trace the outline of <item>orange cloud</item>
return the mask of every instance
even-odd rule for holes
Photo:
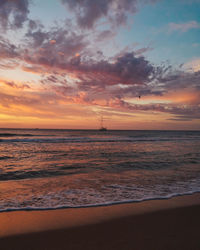
[[[56,40],[50,40],[50,44],[56,44]]]
[[[192,60],[186,63],[185,63],[183,67],[187,70],[192,72],[196,72],[200,71],[200,58],[196,58]]]

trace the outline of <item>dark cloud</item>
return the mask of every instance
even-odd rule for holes
[[[10,42],[9,40],[5,39],[4,38],[0,36],[0,69],[11,69],[16,68],[19,64],[18,60],[17,60],[20,56],[19,50],[18,47],[11,43]]]
[[[21,28],[26,20],[29,12],[28,8],[29,6],[29,1],[27,0],[1,0],[0,3],[0,26],[5,29],[10,28]]]
[[[102,61],[96,62],[92,60],[85,62],[79,58],[78,62],[73,65],[69,62],[64,64],[65,65],[62,77],[58,74],[51,75],[45,78],[43,83],[60,96],[71,102],[93,105],[99,105],[103,107],[108,107],[123,111],[132,112],[138,112],[142,111],[157,113],[166,113],[171,114],[173,119],[189,121],[195,119],[200,119],[200,95],[196,94],[195,99],[181,103],[164,103],[134,104],[128,101],[129,99],[148,96],[162,96],[167,93],[171,93],[185,89],[187,94],[187,89],[195,91],[199,89],[200,79],[200,72],[190,73],[176,70],[172,70],[171,66],[155,67],[143,57],[137,57],[132,53],[125,53],[124,55],[119,57],[114,61]],[[68,72],[74,72],[76,77],[75,78],[72,86],[65,78]]]
[[[87,80],[87,82],[96,82],[97,79],[102,86],[106,86],[120,84],[130,85],[143,84],[152,81],[155,77],[156,72],[156,68],[151,65],[151,63],[141,56],[139,57],[135,56],[133,52],[131,53],[126,53],[122,56],[118,57],[114,62],[108,60],[104,60],[98,61],[90,59],[88,60],[83,57],[83,59],[78,55],[72,56],[85,44],[82,44],[80,39],[71,39],[64,47],[60,46],[53,48],[50,45],[39,53],[32,56],[27,56],[27,62],[34,64],[40,64],[49,68],[53,67],[65,71],[66,73],[71,72],[76,73],[80,73],[80,76],[76,76],[82,81]],[[68,56],[59,57],[58,51],[68,51]],[[51,47],[51,51],[47,48]]]
[[[4,38],[0,36],[0,59],[3,59],[14,58],[19,56],[17,47],[13,44],[8,41],[10,40],[4,39]]]
[[[173,115],[173,118],[169,118],[172,120],[177,120],[181,121],[185,120],[190,121],[194,119],[200,119],[200,106],[196,105],[175,104],[165,104],[161,103],[153,104],[145,104],[141,105],[137,104],[132,104],[123,100],[119,99],[116,99],[109,103],[110,107],[132,112],[143,111],[151,112],[155,114],[156,113],[167,113]]]
[[[131,98],[135,97],[137,98],[140,96],[144,97],[145,96],[161,96],[163,95],[163,91],[160,91],[155,89],[150,86],[146,85],[140,85],[121,87],[120,84],[109,89],[108,90],[113,98],[121,99],[122,100],[125,98]]]
[[[106,69],[110,68],[109,71],[120,79],[119,83],[132,84],[143,84],[152,80],[154,76],[155,70],[154,68],[149,61],[148,61],[143,57],[142,56],[138,57],[133,53],[127,53],[122,56],[117,58],[116,62],[112,64],[109,65],[111,66]],[[105,67],[106,66],[102,67],[105,68]]]
[[[30,31],[26,33],[26,37],[30,38],[29,43],[31,43],[33,48],[37,48],[42,46],[43,44],[49,40],[50,34],[47,32],[43,31],[40,29],[39,29],[35,31],[32,30],[34,29],[30,29]]]
[[[43,28],[44,26],[38,21],[32,20],[30,19],[28,23],[29,32],[37,29],[38,28]]]
[[[124,55],[119,57],[114,61],[97,61],[91,60],[87,61],[81,60],[80,56],[74,57],[74,61],[72,60],[63,64],[59,64],[53,66],[54,72],[57,68],[58,73],[53,73],[48,76],[44,76],[40,82],[61,96],[70,97],[72,102],[77,102],[77,101],[94,105],[100,102],[108,103],[113,100],[117,99],[122,101],[124,98],[137,97],[140,95],[162,95],[162,91],[147,85],[149,85],[154,80],[156,73],[156,69],[143,57],[137,57],[132,53],[125,53]],[[72,73],[74,74],[72,84],[66,80],[66,76]],[[58,74],[61,69],[62,75]],[[48,69],[52,68],[49,64]]]
[[[77,55],[87,47],[87,43],[84,36],[75,33],[61,28],[53,29],[50,31],[45,31],[40,26],[37,30],[31,31],[29,30],[26,34],[28,41],[28,45],[25,51],[24,56],[25,61],[30,64],[41,65],[48,67],[65,67],[66,62],[71,60],[77,61]]]
[[[90,28],[94,25],[95,21],[103,16],[106,16],[108,12],[109,4],[110,6],[110,1],[104,0],[99,1],[87,0],[76,0],[78,1],[70,0],[62,0],[62,3],[67,4],[67,5],[71,10],[75,10],[77,14],[77,21],[80,26],[86,28]]]
[[[170,70],[170,72],[163,77],[159,78],[158,77],[159,82],[163,84],[163,88],[164,88],[167,90],[185,89],[189,88],[193,88],[197,90],[199,90],[200,88],[200,71],[194,72],[186,72],[179,70],[180,71],[174,70]]]
[[[29,85],[25,83],[21,84],[20,85],[15,83],[14,81],[10,81],[0,80],[0,83],[10,87],[12,88],[19,89],[30,89],[30,86]]]
[[[125,24],[126,22],[128,13],[135,13],[137,9],[137,5],[139,2],[139,0],[75,0],[77,1],[71,0],[61,0],[62,3],[67,5],[68,8],[76,13],[76,17],[78,25],[82,28],[92,28],[97,21],[102,18],[107,18],[113,24],[118,25]],[[145,1],[141,1],[144,2],[155,2],[152,0],[147,0]]]

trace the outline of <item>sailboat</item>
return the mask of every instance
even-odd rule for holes
[[[107,128],[103,126],[103,117],[101,117],[101,128],[100,126],[99,131],[107,131]]]

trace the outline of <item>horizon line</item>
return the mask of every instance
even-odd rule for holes
[[[73,128],[75,129],[71,128],[7,128],[4,127],[0,128],[0,129],[4,130],[8,129],[9,130],[88,130],[99,131],[99,128],[93,128],[89,129],[85,128]],[[111,131],[198,131],[199,133],[200,129],[109,129],[106,131],[104,132]]]

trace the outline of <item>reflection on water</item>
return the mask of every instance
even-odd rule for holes
[[[104,132],[92,131],[52,130],[0,130],[0,210],[30,208],[52,208],[66,206],[76,206],[100,204],[171,196],[172,195],[200,191],[200,132],[170,131],[108,131]]]

